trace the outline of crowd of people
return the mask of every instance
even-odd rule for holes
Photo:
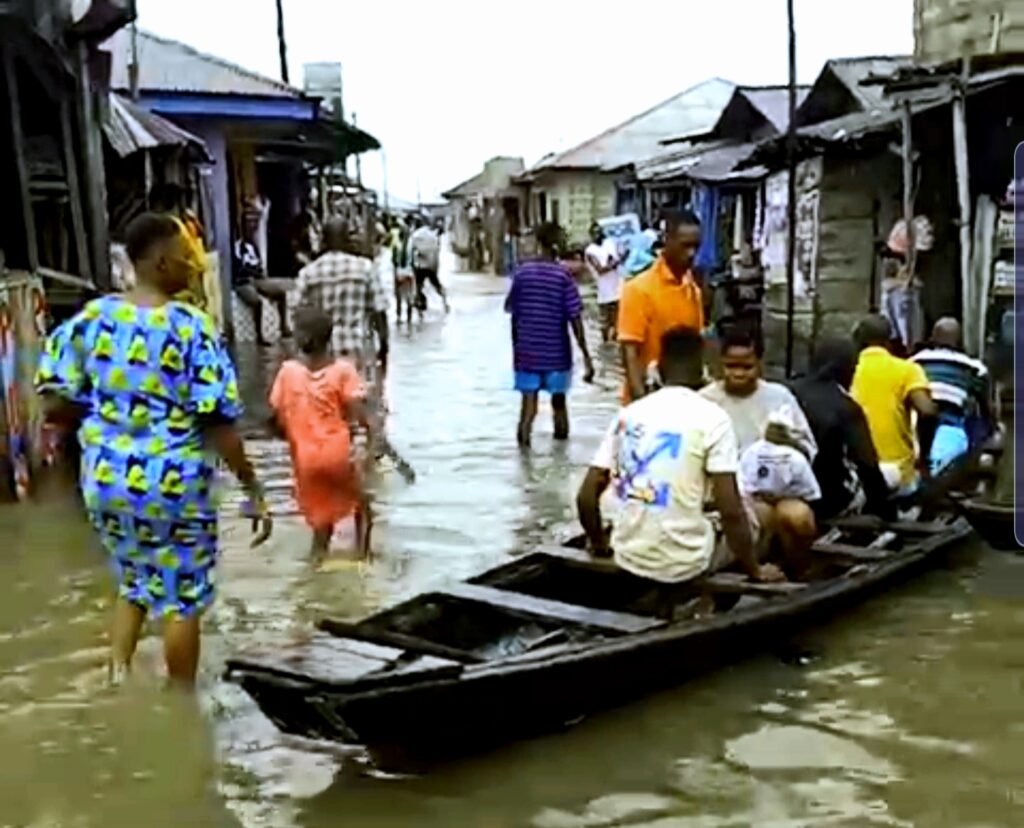
[[[621,405],[578,492],[579,516],[595,556],[612,556],[621,568],[638,577],[674,584],[737,562],[751,578],[766,581],[802,577],[811,565],[810,552],[824,520],[862,512],[887,520],[915,516],[933,478],[962,462],[992,431],[986,366],[962,351],[959,324],[951,318],[938,321],[928,345],[909,358],[900,357],[891,321],[880,315],[866,316],[848,339],[827,337],[817,343],[808,373],[787,385],[763,379],[760,334],[739,324],[717,339],[717,353],[710,359],[702,287],[693,265],[702,238],[699,220],[684,211],[665,218],[661,235],[628,249],[649,258],[639,273],[626,273],[620,252],[595,225],[584,258],[596,288],[602,340],[620,345],[625,376]],[[568,436],[567,396],[573,370],[570,334],[574,334],[585,363],[584,380],[592,378],[592,360],[582,333],[582,301],[570,267],[558,266],[547,244],[542,258],[522,264],[514,275],[506,307],[512,316],[515,385],[524,398],[517,436],[521,446],[528,446],[539,391],[551,393],[557,439]],[[602,511],[608,493],[613,504],[609,534]],[[556,238],[558,229],[545,225],[536,235],[545,241]]]
[[[719,340],[717,377],[710,376],[702,286],[693,268],[702,233],[696,216],[684,212],[666,217],[659,234],[646,226],[623,254],[596,226],[583,258],[597,284],[602,340],[620,346],[625,376],[620,405],[578,492],[579,516],[594,555],[610,557],[631,576],[675,586],[722,567],[738,565],[758,582],[802,577],[823,520],[860,511],[893,520],[935,476],[953,467],[984,440],[991,424],[986,366],[963,353],[957,321],[940,319],[927,346],[908,359],[893,354],[891,326],[885,317],[867,316],[850,338],[819,341],[808,374],[787,386],[762,378],[762,344],[755,333],[738,326]],[[265,497],[237,428],[241,405],[233,362],[211,317],[188,300],[201,272],[194,231],[171,209],[138,217],[127,230],[126,247],[135,278],[123,292],[94,300],[50,335],[38,370],[37,385],[48,420],[78,433],[84,506],[115,567],[118,589],[111,639],[110,673],[115,680],[128,669],[147,614],[162,616],[168,673],[183,685],[194,682],[199,650],[199,619],[214,597],[218,522],[215,477],[218,458],[239,478],[257,544],[273,531]],[[439,277],[440,231],[422,218],[381,223],[372,256],[344,219],[334,217],[322,229],[322,250],[311,252],[288,291],[295,294],[294,332],[297,355],[282,364],[271,391],[272,426],[290,445],[298,503],[313,533],[312,555],[321,561],[341,520],[354,517],[360,554],[369,549],[372,515],[361,481],[382,423],[382,382],[390,354],[386,275],[392,279],[400,322],[425,306],[425,287],[431,285],[448,311],[448,299]],[[505,304],[511,319],[515,389],[523,396],[516,441],[528,450],[541,392],[551,395],[557,440],[569,439],[574,340],[584,360],[583,380],[593,381],[594,366],[583,324],[584,305],[560,228],[547,223],[536,230],[537,254],[516,267]],[[278,299],[285,288],[268,284],[252,232],[236,246],[236,291],[250,300]],[[353,426],[369,431],[372,446],[362,459],[353,450]],[[614,501],[609,534],[603,516],[606,492]],[[287,302],[278,305],[283,331],[291,334]]]

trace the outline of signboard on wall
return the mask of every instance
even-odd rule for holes
[[[338,62],[317,62],[304,64],[304,78],[303,91],[309,96],[323,99],[323,107],[332,113],[337,120],[344,120],[344,114],[342,88],[342,64]]]

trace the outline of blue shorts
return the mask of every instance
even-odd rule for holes
[[[943,423],[939,426],[935,434],[930,457],[931,471],[933,475],[939,474],[961,458],[967,455],[970,449],[970,443],[966,430],[961,426]]]
[[[572,370],[560,371],[534,372],[516,370],[514,388],[521,393],[537,393],[541,391],[545,391],[553,395],[563,395],[567,394],[571,385]]]

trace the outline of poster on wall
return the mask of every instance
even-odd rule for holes
[[[813,159],[800,163],[797,172],[796,253],[794,280],[794,295],[798,301],[808,299],[815,287],[820,218],[821,159]],[[788,172],[779,172],[766,180],[762,234],[760,241],[766,285],[785,285],[787,279],[788,223]]]

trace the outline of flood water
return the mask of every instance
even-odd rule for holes
[[[249,551],[246,528],[226,506],[220,599],[207,620],[201,691],[194,701],[161,690],[159,641],[150,631],[130,685],[111,692],[104,687],[105,631],[110,588],[102,555],[68,498],[0,510],[0,557],[4,599],[0,605],[0,826],[267,826],[472,826],[724,828],[743,826],[907,826],[985,828],[1024,825],[1024,717],[1020,716],[1024,656],[1024,560],[968,544],[951,555],[947,565],[794,642],[780,642],[780,650],[800,658],[769,654],[547,737],[511,746],[420,778],[384,777],[371,771],[359,753],[282,737],[240,690],[219,680],[224,657],[252,646],[284,645],[323,615],[357,617],[422,589],[477,573],[550,537],[551,527],[570,519],[573,491],[614,408],[618,372],[608,364],[595,387],[578,389],[571,401],[574,432],[569,445],[553,444],[549,411],[542,407],[531,459],[521,458],[513,439],[519,399],[510,389],[509,348],[501,278],[452,275],[453,312],[445,319],[434,304],[424,325],[395,337],[390,393],[390,437],[420,476],[412,487],[386,471],[378,482],[373,561],[314,575],[308,561],[308,536],[290,505],[284,447],[263,438],[249,442],[280,514],[276,536],[264,549]],[[241,352],[246,396],[259,400],[267,372],[252,352]],[[257,428],[265,412],[255,405],[249,423]]]

